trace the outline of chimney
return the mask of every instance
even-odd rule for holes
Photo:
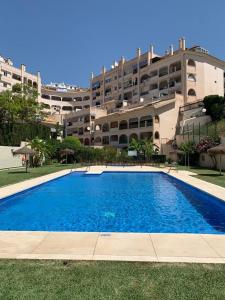
[[[26,65],[25,64],[21,64],[21,70],[24,72],[26,72]]]
[[[173,55],[174,53],[173,45],[170,45],[170,55]]]
[[[184,37],[183,36],[181,40],[182,42],[182,50],[186,50],[186,42]]]
[[[182,48],[182,39],[180,37],[179,42],[179,50],[183,49]]]
[[[91,73],[91,79],[95,78],[94,77],[94,73],[92,71]]]
[[[137,57],[140,57],[141,53],[141,49],[139,48],[137,48],[136,53]]]
[[[103,66],[102,69],[102,74],[105,74],[106,70],[105,66]]]

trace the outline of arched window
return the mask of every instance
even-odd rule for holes
[[[196,96],[196,93],[194,89],[189,89],[188,94],[188,96]]]
[[[196,78],[194,74],[189,74],[188,76],[188,80],[191,81],[196,82]]]
[[[140,79],[140,83],[142,83],[147,80],[149,79],[149,75],[147,74],[143,74],[145,75],[142,75]]]
[[[140,119],[140,127],[148,127],[152,126],[152,116],[150,115],[148,116],[142,116]]]
[[[119,130],[123,130],[128,128],[128,124],[126,120],[122,120],[119,125]]]
[[[100,131],[101,129],[101,125],[97,124],[95,126],[95,131]]]
[[[102,141],[103,146],[104,145],[108,145],[109,143],[109,136],[103,136]]]
[[[138,128],[138,118],[132,118],[130,119],[129,120],[129,127],[130,129],[134,128]]]
[[[193,59],[189,59],[188,62],[188,66],[192,66],[195,67],[196,65],[194,60]]]
[[[95,139],[95,143],[101,143],[101,137],[96,137]]]
[[[159,139],[159,132],[157,130],[154,135],[155,139]]]
[[[102,132],[108,132],[109,130],[109,124],[108,123],[104,123],[102,127]]]
[[[90,146],[90,140],[87,138],[85,138],[84,141],[84,145],[88,146],[89,144]]]
[[[136,133],[132,133],[129,137],[129,142],[133,141],[131,140],[133,139],[138,140],[138,135]]]
[[[125,135],[121,135],[119,138],[119,144],[127,144],[128,140],[127,136]]]
[[[155,123],[159,123],[159,116],[157,115],[153,118],[155,119]]]
[[[118,142],[118,135],[111,135],[110,140],[110,142]]]

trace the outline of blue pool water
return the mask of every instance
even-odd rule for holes
[[[160,173],[104,173],[100,175],[86,175],[82,173],[73,173],[29,190],[7,198],[0,201],[0,230],[69,231],[114,232],[150,232],[173,233],[225,233],[225,203],[182,182],[168,175]]]

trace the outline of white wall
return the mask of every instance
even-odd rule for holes
[[[17,167],[21,167],[22,165],[22,161],[20,156],[13,156],[12,153],[12,149],[15,150],[21,147],[4,146],[0,146],[0,169],[7,168]]]

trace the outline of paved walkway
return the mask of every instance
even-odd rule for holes
[[[53,259],[98,260],[148,261],[163,262],[184,262],[207,263],[225,263],[225,235],[189,234],[156,234],[120,233],[58,232],[50,232],[0,231],[0,258],[33,259]],[[5,197],[70,173],[72,170],[64,170],[59,172],[28,180],[23,182],[0,188],[0,199]],[[225,200],[225,189],[221,187],[208,183],[191,176],[192,173],[185,171],[170,171],[171,175],[192,185]],[[143,166],[115,167],[95,166],[97,167],[75,169],[74,171],[88,171],[88,174],[100,174],[105,171],[133,171],[137,172],[148,171],[159,171],[168,172],[168,169],[161,169]]]

